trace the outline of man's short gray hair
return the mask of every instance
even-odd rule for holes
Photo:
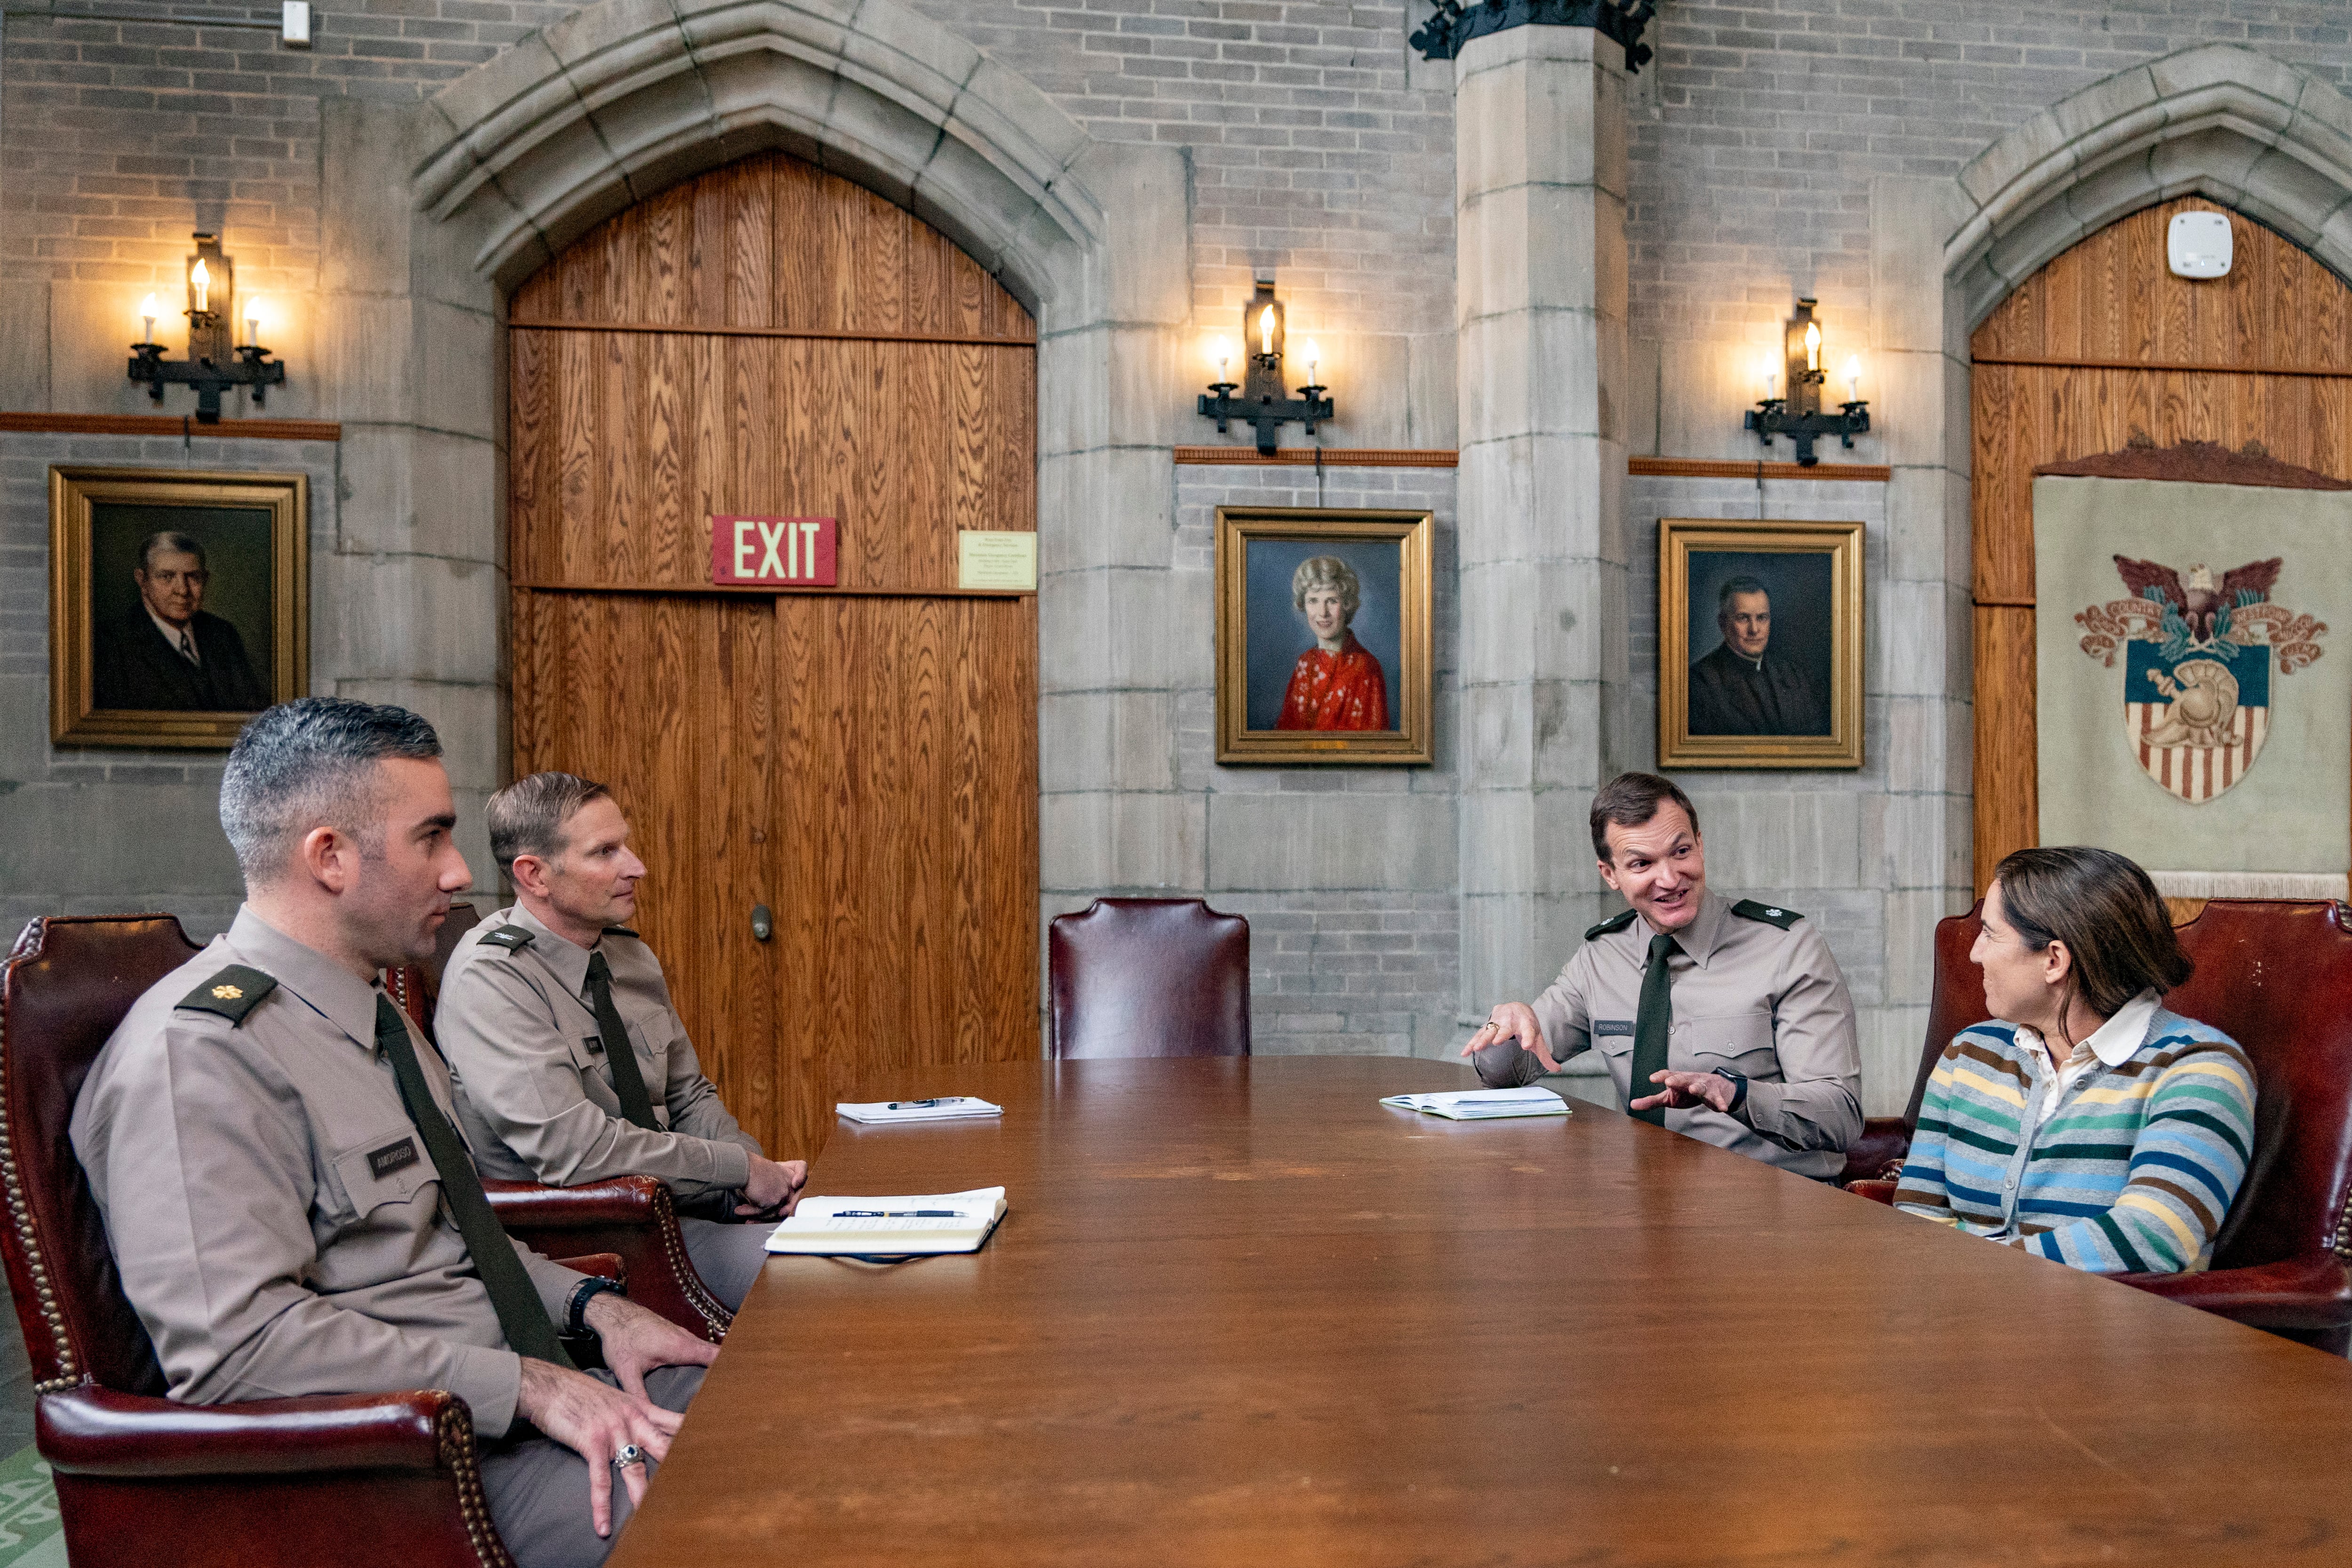
[[[193,555],[196,560],[200,570],[207,568],[206,555],[202,544],[191,535],[176,531],[166,530],[152,533],[142,543],[138,553],[138,569],[142,573],[152,570],[152,556],[160,550]]]
[[[584,805],[611,793],[604,784],[565,773],[547,770],[516,781],[490,796],[486,812],[492,856],[501,873],[510,878],[514,860],[524,854],[551,861],[563,850],[562,825]]]
[[[227,759],[221,788],[219,816],[248,888],[268,884],[283,871],[293,843],[317,826],[331,826],[353,835],[367,857],[382,853],[381,828],[376,819],[383,797],[373,764],[387,759],[437,760],[443,749],[430,722],[405,709],[341,698],[308,697],[278,704],[257,714],[242,731]]]
[[[1766,584],[1757,577],[1743,574],[1732,577],[1724,583],[1718,592],[1718,619],[1727,614],[1733,595],[1740,594],[1760,594],[1766,595],[1769,606],[1769,591]]]

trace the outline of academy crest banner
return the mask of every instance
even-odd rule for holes
[[[2352,853],[2352,646],[2337,646],[2352,634],[2352,490],[2291,487],[2334,482],[2281,464],[2231,458],[2230,477],[2286,475],[2252,484],[2103,476],[2132,471],[2134,453],[2069,466],[2095,472],[2042,473],[2034,481],[2040,838],[2044,844],[2096,843],[2132,856],[2175,894],[2343,893]]]

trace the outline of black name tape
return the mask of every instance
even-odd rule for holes
[[[1594,1020],[1591,1026],[1591,1033],[1595,1036],[1604,1037],[1612,1036],[1633,1036],[1635,1028],[1634,1022],[1628,1020]]]
[[[373,1175],[381,1180],[418,1163],[420,1156],[413,1137],[404,1139],[368,1152],[366,1157]]]

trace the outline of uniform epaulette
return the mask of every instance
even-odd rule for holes
[[[479,940],[482,944],[497,946],[512,952],[529,945],[535,940],[534,934],[527,929],[515,924],[505,924],[483,935]]]
[[[278,984],[274,977],[247,966],[232,964],[218,972],[177,1004],[178,1009],[208,1012],[228,1020],[233,1026],[240,1025],[252,1009]]]
[[[1731,906],[1731,912],[1743,918],[1776,926],[1785,931],[1790,929],[1797,921],[1804,917],[1798,911],[1775,906],[1768,906],[1750,900],[1742,900]]]
[[[1627,928],[1634,920],[1636,911],[1629,908],[1612,917],[1589,928],[1584,934],[1584,939],[1589,942],[1603,935],[1615,933]]]
[[[603,934],[624,936],[642,941],[639,933],[629,928],[616,925],[603,928]]]

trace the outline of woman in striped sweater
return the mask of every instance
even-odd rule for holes
[[[1991,1019],[1955,1037],[1935,1067],[1895,1200],[1898,1208],[2092,1272],[2179,1272],[2202,1268],[2252,1156],[2255,1086],[2246,1055],[2222,1033],[2165,1010],[2159,998],[2191,974],[2153,881],[2129,858],[2095,847],[2039,847],[2012,853],[1996,870],[1971,957],[1982,968]]]

